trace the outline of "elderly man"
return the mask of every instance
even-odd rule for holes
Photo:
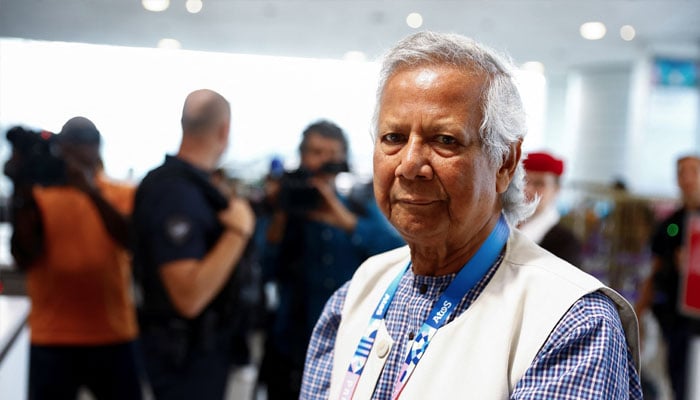
[[[540,199],[532,216],[520,224],[519,228],[523,233],[542,247],[557,256],[575,265],[579,265],[581,258],[582,246],[580,241],[570,229],[560,222],[561,216],[555,205],[560,188],[560,179],[564,171],[564,161],[546,152],[533,152],[528,154],[523,163],[526,173],[526,180],[525,193],[528,201],[532,201],[536,198]]]
[[[374,187],[378,205],[409,245],[371,258],[360,267],[351,281],[332,296],[316,326],[307,354],[301,398],[308,399],[508,399],[551,399],[564,397],[582,399],[639,399],[637,320],[629,303],[592,277],[538,247],[511,226],[527,215],[531,207],[524,202],[520,146],[525,132],[524,110],[507,63],[490,49],[461,36],[425,32],[412,35],[397,44],[384,60],[377,104],[374,161]]]

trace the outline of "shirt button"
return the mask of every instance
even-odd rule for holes
[[[419,288],[420,295],[421,294],[426,294],[428,289],[426,284],[421,284]]]
[[[334,259],[333,255],[330,254],[326,254],[322,256],[322,262],[324,265],[329,266],[333,264],[334,260]]]
[[[391,345],[386,341],[381,340],[383,341],[378,342],[377,345],[377,356],[380,358],[384,358],[388,355]]]

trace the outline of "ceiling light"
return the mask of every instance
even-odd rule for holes
[[[625,25],[620,28],[620,35],[622,39],[626,41],[630,41],[633,40],[636,35],[636,32],[633,26],[629,25]]]
[[[157,47],[163,49],[179,49],[181,48],[181,44],[178,40],[170,38],[163,38],[158,42]]]
[[[588,22],[581,25],[580,29],[580,33],[583,38],[590,40],[598,40],[604,37],[606,33],[606,29],[605,25],[601,22]]]
[[[423,19],[421,15],[421,14],[414,12],[415,13],[410,13],[406,18],[406,22],[408,26],[415,29],[421,27],[423,23]]]
[[[203,6],[203,4],[202,0],[187,0],[185,5],[188,12],[195,14],[201,11]]]
[[[142,0],[142,5],[146,10],[156,12],[160,12],[166,10],[170,4],[170,0]]]

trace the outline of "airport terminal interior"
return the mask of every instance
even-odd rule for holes
[[[340,126],[348,138],[347,167],[338,174],[334,182],[341,194],[349,196],[371,186],[373,175],[373,127],[380,57],[402,37],[424,30],[462,34],[510,56],[527,117],[527,133],[522,144],[523,153],[548,152],[564,163],[555,207],[565,225],[582,245],[577,267],[598,279],[634,305],[653,266],[652,237],[659,224],[682,206],[676,162],[683,155],[700,156],[700,0],[142,0],[138,1],[32,0],[0,0],[0,161],[4,166],[19,146],[6,133],[19,126],[26,134],[48,138],[61,132],[65,122],[76,115],[89,118],[100,131],[101,171],[115,180],[134,188],[169,155],[176,154],[182,136],[181,115],[187,94],[204,87],[220,93],[230,104],[230,137],[217,165],[230,189],[255,204],[262,204],[270,175],[302,169],[299,144],[305,127],[324,119]],[[27,292],[26,270],[18,266],[11,252],[13,195],[16,188],[6,166],[0,180],[0,399],[28,400],[31,299]],[[236,353],[228,371],[225,400],[268,400],[268,386],[258,381],[266,347],[266,328],[281,305],[279,287],[255,264],[241,289],[250,297],[248,329],[237,336]],[[674,400],[662,324],[648,311],[638,317],[642,331],[641,362],[644,399]],[[685,399],[700,400],[700,334],[690,339]],[[700,294],[700,266],[688,262],[681,289]],[[145,400],[155,398],[140,364],[139,373]],[[700,221],[690,251],[700,263]],[[688,302],[685,309],[690,318],[700,319],[700,305]],[[128,292],[138,304],[143,295],[136,284]],[[89,389],[81,388],[80,400],[96,399]]]

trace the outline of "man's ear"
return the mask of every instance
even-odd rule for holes
[[[223,143],[227,143],[229,139],[230,129],[230,122],[224,122],[226,123],[222,123],[219,127],[218,136],[219,141]]]
[[[521,144],[522,146],[522,139],[519,140],[511,144],[509,153],[504,156],[501,166],[496,175],[496,188],[498,193],[504,193],[508,187],[514,175],[522,155]]]

